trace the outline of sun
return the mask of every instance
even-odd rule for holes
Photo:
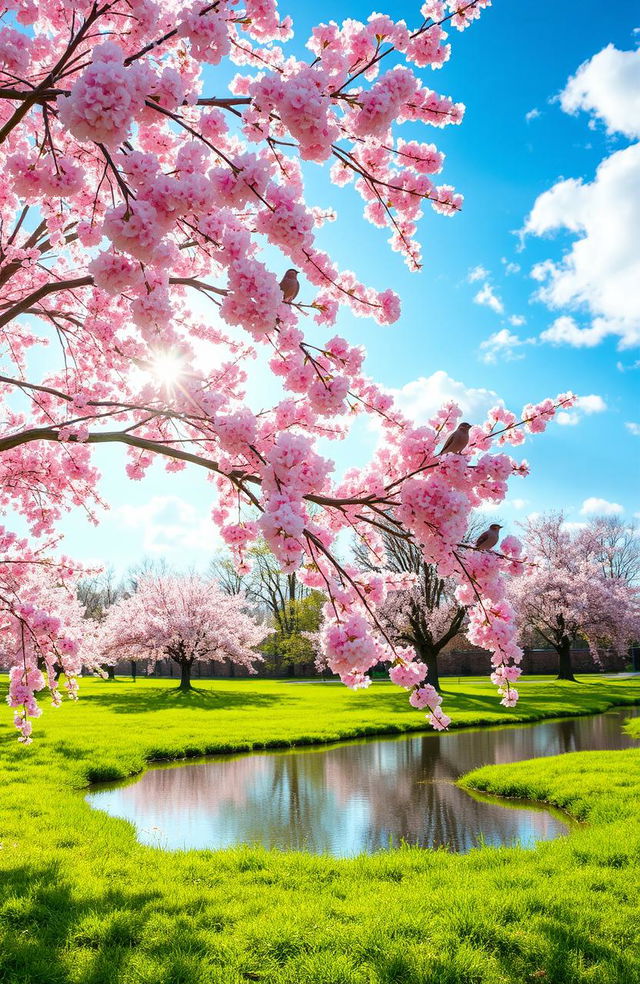
[[[167,387],[170,387],[177,382],[184,368],[184,364],[182,358],[170,350],[156,352],[150,363],[149,370],[151,374],[158,382]]]

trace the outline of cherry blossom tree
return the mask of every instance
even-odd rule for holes
[[[245,612],[245,598],[241,595],[228,595],[221,591],[215,583],[194,575],[184,576],[142,576],[135,593],[116,602],[107,613],[98,647],[108,661],[144,659],[151,668],[159,658],[171,658],[181,669],[180,690],[191,690],[191,673],[194,662],[222,661],[226,660],[255,672],[253,664],[262,658],[253,649],[262,642],[268,630],[260,626]]]
[[[512,580],[509,592],[523,636],[538,634],[557,651],[559,662],[558,679],[575,681],[571,658],[571,646],[579,639],[586,639],[596,662],[603,647],[624,654],[633,640],[640,638],[640,591],[621,577],[611,576],[602,568],[601,541],[593,527],[575,531],[568,529],[560,512],[527,522],[525,529],[527,560],[524,577]]]
[[[31,549],[27,542],[0,528],[0,626],[2,633],[2,645],[0,649],[0,666],[9,667],[11,700],[15,709],[14,722],[19,732],[19,741],[28,745],[32,740],[32,719],[42,713],[34,694],[47,686],[54,707],[61,703],[60,676],[64,674],[64,690],[71,699],[77,698],[77,677],[83,667],[101,673],[100,662],[96,657],[95,631],[85,623],[82,606],[76,597],[76,572],[71,562],[64,558],[54,562],[48,554],[53,545],[47,542],[38,550]]]
[[[588,526],[589,538],[592,542],[591,550],[600,564],[604,575],[611,578],[620,578],[631,584],[640,584],[640,529],[636,523],[625,521],[617,516],[603,516],[595,518]]]
[[[527,474],[527,466],[504,454],[501,445],[523,443],[525,430],[541,432],[558,408],[572,405],[570,393],[525,407],[519,417],[499,406],[472,429],[464,453],[438,456],[438,448],[460,419],[460,409],[451,403],[418,427],[395,407],[391,396],[364,374],[364,350],[331,331],[343,308],[388,326],[399,318],[400,302],[393,290],[362,284],[353,271],[341,269],[317,243],[317,230],[336,216],[332,208],[305,201],[306,161],[325,166],[335,186],[352,183],[368,222],[389,232],[391,246],[414,271],[422,264],[415,232],[425,204],[447,217],[460,211],[463,197],[438,179],[445,158],[433,143],[400,137],[398,126],[410,123],[415,134],[461,123],[465,107],[430,88],[420,72],[441,67],[450,58],[449,32],[473,23],[490,0],[427,0],[411,25],[383,15],[316,26],[307,41],[307,57],[287,49],[293,23],[279,14],[275,0],[193,2],[124,0],[6,0],[10,18],[0,32],[0,329],[6,369],[0,376],[0,491],[2,506],[20,513],[34,538],[49,534],[65,511],[75,507],[96,520],[102,505],[98,491],[99,445],[118,444],[128,451],[127,475],[138,481],[158,459],[170,473],[192,465],[211,477],[213,516],[242,570],[250,544],[262,535],[286,573],[301,570],[300,577],[329,596],[323,640],[331,667],[352,687],[367,685],[367,671],[382,660],[408,682],[415,653],[392,644],[376,614],[396,579],[352,571],[339,562],[335,544],[344,530],[372,543],[383,514],[444,576],[456,579],[461,604],[470,605],[470,638],[492,650],[496,669],[520,660],[512,612],[504,596],[508,576],[520,569],[517,543],[510,538],[495,552],[476,553],[462,542],[470,511],[483,501],[501,502],[510,476]],[[354,416],[365,413],[381,421],[383,440],[369,464],[333,480],[332,463],[318,452],[318,439],[343,439]],[[17,708],[33,707],[32,659],[27,651],[17,654],[8,703]],[[272,373],[274,405],[258,407],[252,382],[261,371]],[[287,267],[300,271],[301,293],[288,303],[278,283]],[[238,68],[225,92],[219,88],[223,74],[207,71],[217,65]],[[317,346],[302,328],[308,317],[328,337]]]
[[[356,559],[361,568],[378,571],[385,569],[398,574],[413,575],[413,584],[405,589],[390,593],[379,611],[379,619],[393,642],[410,645],[427,667],[425,682],[440,691],[438,657],[441,651],[462,629],[467,609],[455,599],[455,581],[441,577],[436,566],[425,561],[422,551],[412,542],[394,536],[391,529],[382,534],[384,557],[356,544]],[[481,531],[479,523],[466,532],[465,540],[473,542]]]

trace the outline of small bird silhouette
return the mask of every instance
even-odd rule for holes
[[[469,438],[469,432],[472,425],[467,422],[461,422],[456,429],[449,436],[439,454],[452,453],[461,453],[467,445]]]
[[[499,537],[499,532],[502,526],[494,523],[490,525],[488,529],[481,534],[478,538],[475,545],[477,550],[483,551],[490,550],[497,544]]]
[[[279,284],[283,294],[283,299],[285,303],[292,303],[297,296],[300,288],[298,277],[298,271],[290,267],[286,272]]]

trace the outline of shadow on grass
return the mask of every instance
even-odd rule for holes
[[[0,981],[15,984],[67,984],[71,980],[89,984],[113,984],[118,980],[135,947],[142,941],[145,927],[144,907],[161,899],[161,892],[109,888],[97,897],[77,896],[71,889],[59,867],[52,864],[40,869],[24,866],[3,874],[0,896],[0,927],[6,929],[0,954]],[[83,967],[79,976],[70,973],[67,950],[69,946],[84,951]]]
[[[109,691],[87,694],[84,700],[110,709],[117,713],[144,713],[160,710],[227,710],[253,708],[267,708],[272,705],[281,705],[292,698],[284,697],[280,694],[263,694],[250,691],[218,691],[208,688],[194,688],[188,691],[181,690],[177,687],[146,688],[138,693],[126,693]]]
[[[319,981],[341,984],[356,978],[334,973],[350,946],[334,923],[327,950],[327,928],[316,944],[313,934],[301,939],[288,914],[274,911],[267,891],[256,897],[254,884],[239,893],[240,904],[252,906],[252,936],[235,929],[233,907],[227,915],[218,890],[202,886],[198,894],[196,919],[166,890],[104,883],[88,889],[73,885],[58,865],[24,866],[4,875],[0,887],[0,931],[4,937],[0,955],[0,981],[12,984],[106,984],[136,980],[187,984],[191,981],[284,980],[309,984]],[[428,955],[411,943],[424,932],[419,922],[403,921],[404,938],[384,929],[362,930],[360,969],[381,984],[422,984],[437,979],[455,984],[498,978],[470,973],[470,959],[478,969],[489,958],[501,980],[544,981],[566,984],[580,980],[631,982],[636,980],[632,957],[619,941],[571,920],[571,905],[556,899],[550,904],[538,893],[528,900],[528,935],[506,932],[486,902],[456,915],[455,897],[451,907],[453,933],[442,946],[432,945]],[[320,977],[313,973],[323,959],[333,969]],[[513,905],[516,916],[524,915],[523,904],[518,902],[516,889]],[[304,893],[301,899],[291,898],[291,905],[310,905]],[[206,935],[199,911],[208,907]],[[301,948],[307,955],[307,968],[299,966]],[[212,934],[224,934],[224,940],[218,946]],[[214,970],[223,957],[223,974]],[[237,865],[240,880],[245,869]],[[408,890],[407,899],[416,899]]]

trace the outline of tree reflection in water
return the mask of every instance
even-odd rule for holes
[[[140,841],[170,849],[201,848],[219,849],[241,843],[348,856],[406,843],[427,847],[443,846],[456,851],[467,851],[480,841],[493,844],[530,844],[566,833],[567,825],[557,813],[529,806],[506,805],[473,796],[453,784],[460,775],[483,764],[503,763],[582,750],[624,748],[634,744],[621,730],[624,719],[636,713],[631,708],[596,716],[545,722],[537,725],[422,735],[409,738],[372,740],[321,749],[220,758],[202,763],[153,769],[131,784],[96,791],[87,796],[92,805],[135,824]]]

